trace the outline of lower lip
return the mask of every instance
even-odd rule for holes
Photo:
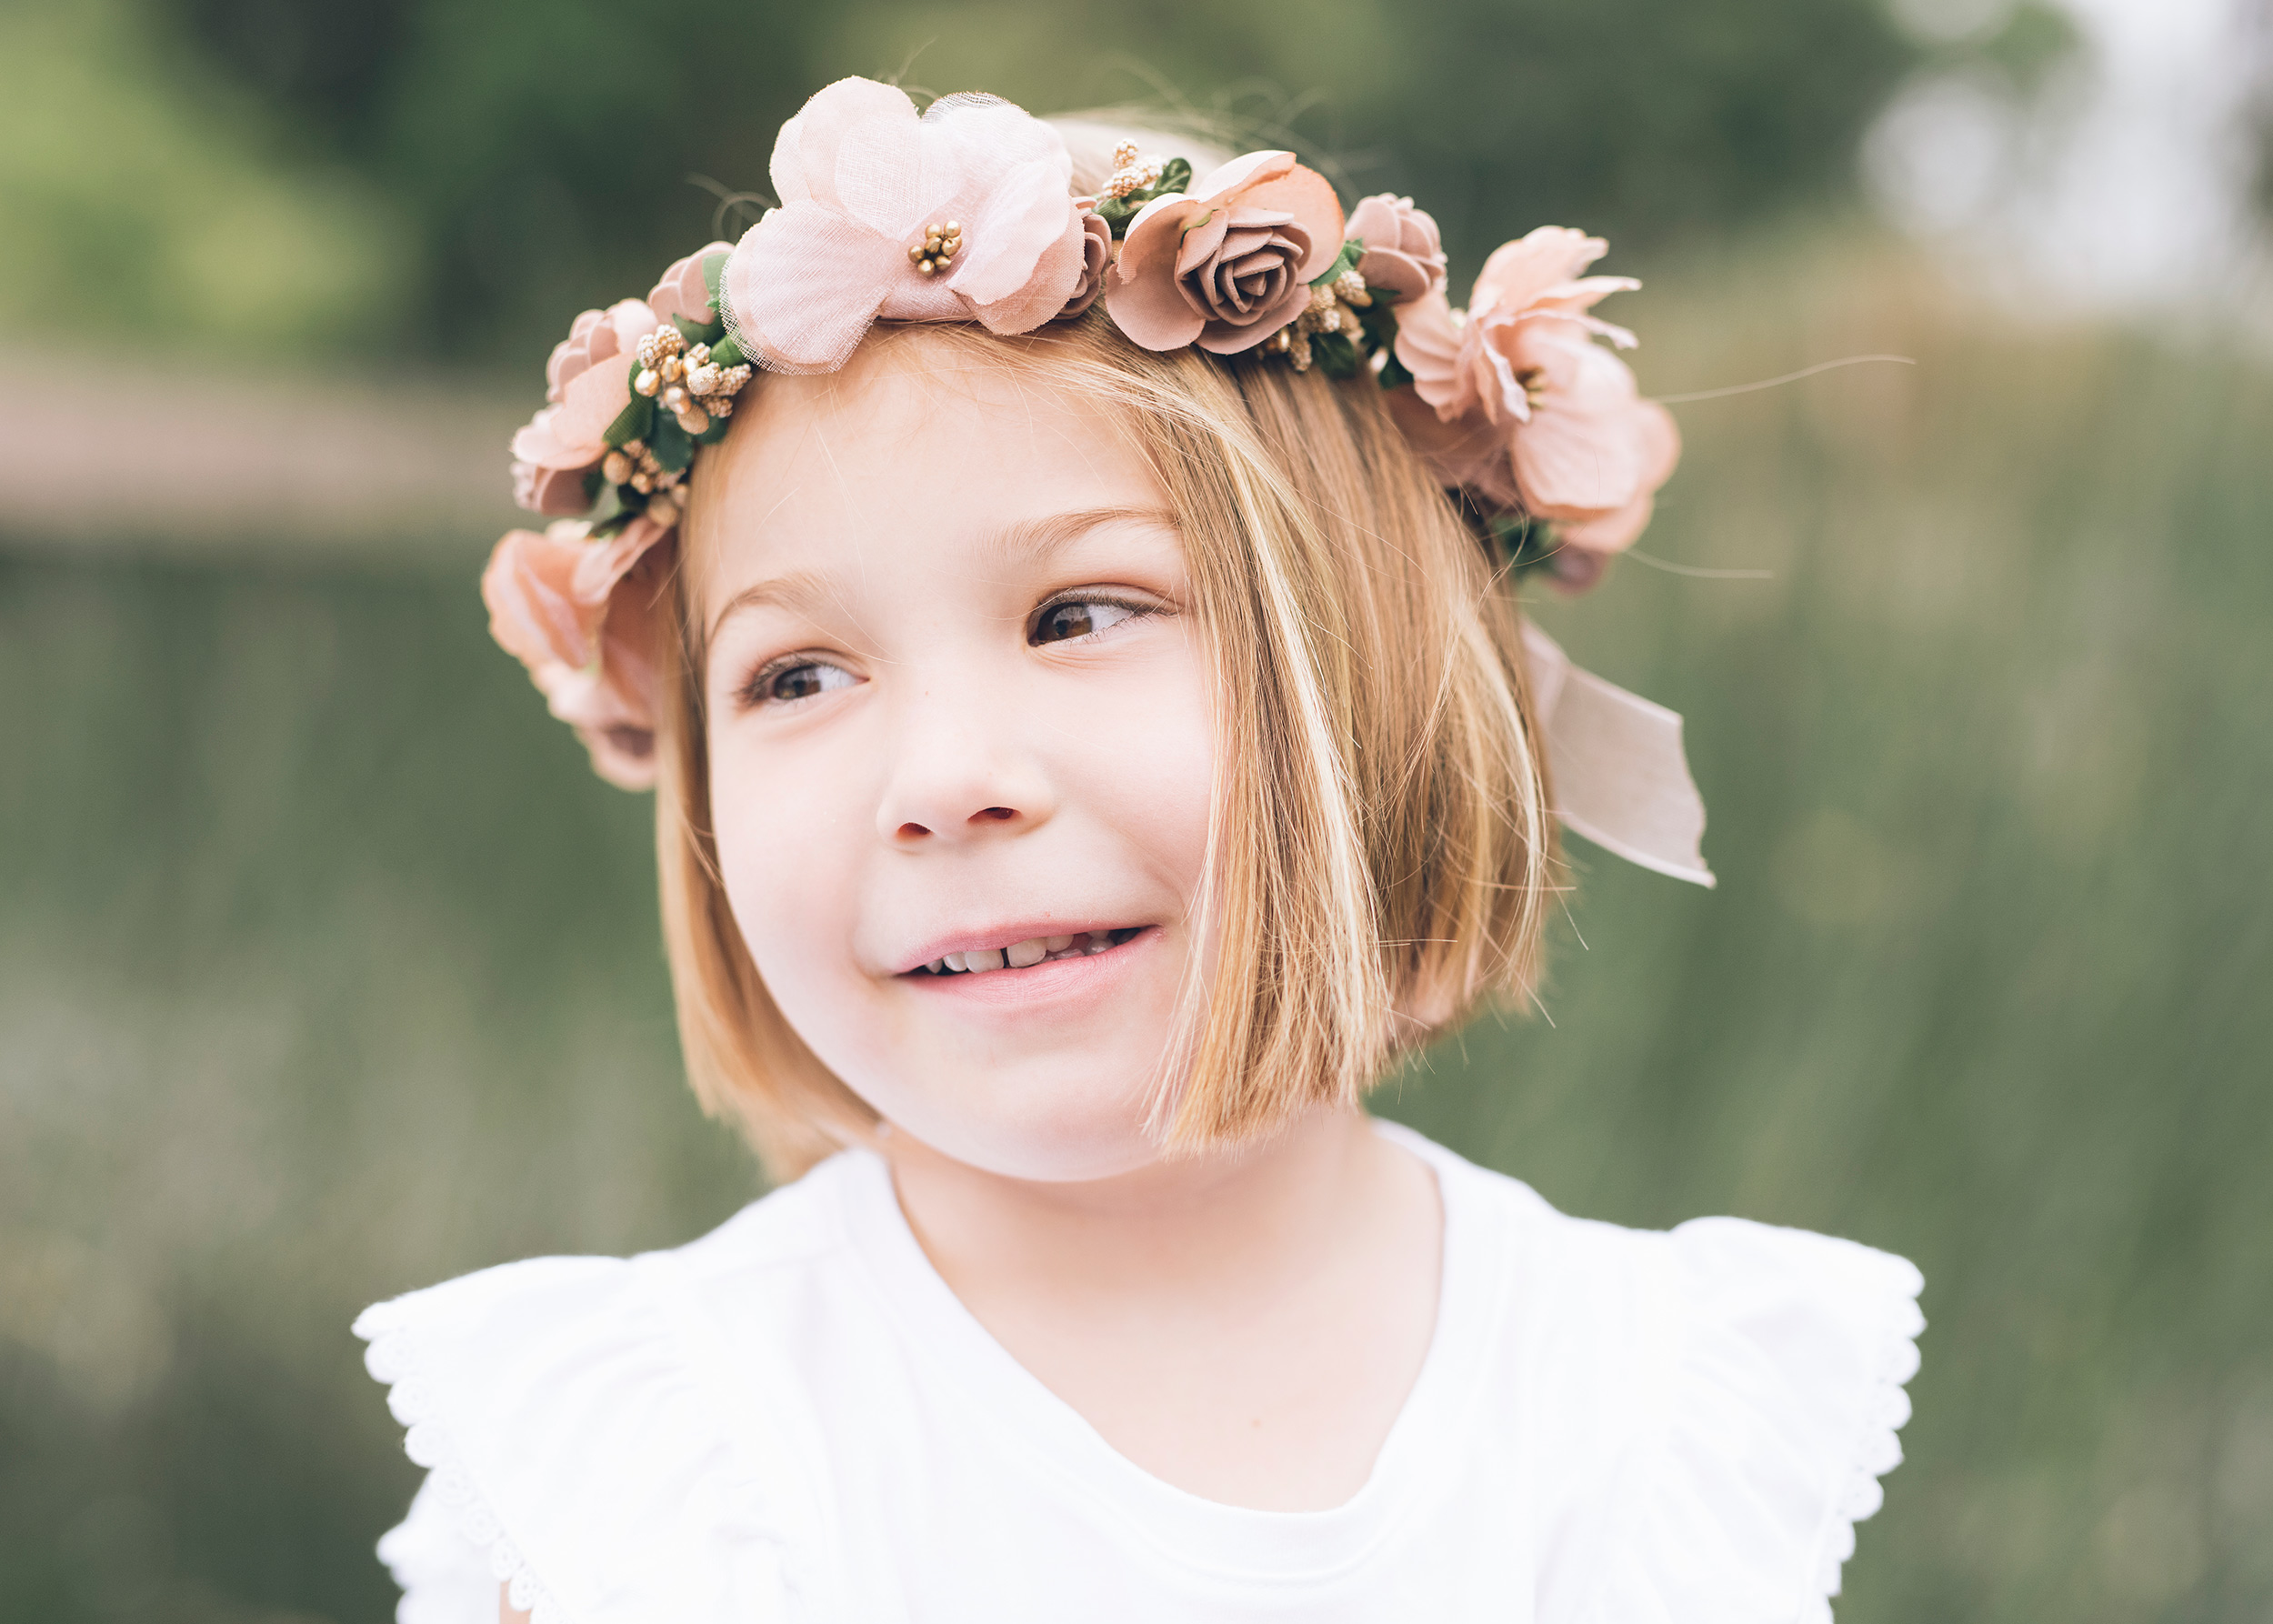
[[[1020,1008],[1102,997],[1113,988],[1141,955],[1147,955],[1160,935],[1158,927],[1147,926],[1135,936],[1104,952],[1048,960],[1020,969],[940,974],[915,971],[899,977],[921,996],[951,999],[970,1007]]]

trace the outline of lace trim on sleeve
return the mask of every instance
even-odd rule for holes
[[[1910,1268],[1906,1291],[1886,1302],[1884,1321],[1874,1339],[1871,1374],[1861,1403],[1843,1488],[1827,1509],[1825,1525],[1817,1539],[1814,1596],[1809,1597],[1806,1624],[1830,1624],[1830,1599],[1839,1594],[1842,1568],[1856,1551],[1856,1525],[1874,1516],[1883,1506],[1884,1491],[1879,1480],[1904,1459],[1898,1434],[1913,1414],[1906,1386],[1920,1368],[1917,1339],[1926,1326],[1917,1298],[1923,1280]]]
[[[1588,1624],[1827,1624],[1857,1524],[1881,1507],[1879,1478],[1902,1459],[1897,1432],[1910,1414],[1903,1386],[1918,1368],[1919,1274],[1906,1260],[1831,1238],[1731,1219],[1700,1219],[1673,1231],[1660,1320],[1649,1334],[1663,1349],[1639,1448],[1611,1483],[1602,1509],[1618,1529],[1584,1616]]]
[[[366,1309],[354,1323],[354,1333],[368,1341],[365,1362],[371,1375],[388,1388],[388,1408],[406,1429],[405,1451],[414,1463],[428,1469],[431,1489],[461,1535],[484,1551],[492,1573],[504,1586],[512,1608],[531,1615],[532,1624],[576,1624],[528,1565],[461,1460],[454,1439],[437,1415],[425,1375],[414,1328],[391,1311],[397,1305],[385,1302]]]

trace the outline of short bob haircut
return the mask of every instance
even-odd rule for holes
[[[1184,989],[1177,1030],[1167,1033],[1150,1128],[1164,1149],[1181,1154],[1265,1137],[1308,1106],[1356,1103],[1401,1052],[1487,1002],[1530,993],[1557,858],[1547,782],[1527,696],[1518,603],[1467,522],[1408,446],[1371,376],[1339,382],[1273,358],[1140,350],[1096,311],[1017,339],[960,326],[878,326],[865,343],[922,346],[934,377],[967,365],[1016,368],[1022,381],[1109,402],[1165,489],[1187,553],[1197,621],[1211,659],[1218,755],[1198,917],[1219,933],[1213,975]],[[776,1180],[872,1132],[876,1117],[801,1040],[773,1002],[746,950],[721,883],[711,827],[696,558],[681,559],[661,642],[657,834],[663,917],[686,1059],[705,1109],[738,1124]]]

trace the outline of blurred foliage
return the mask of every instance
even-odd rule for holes
[[[2082,42],[2080,32],[2071,17],[2039,0],[2029,0],[2017,6],[2002,26],[1973,49],[1980,59],[2008,74],[2024,92],[2033,92],[2052,67],[2076,53]]]
[[[2273,1187],[2259,1165],[2273,1136],[2273,876],[2258,857],[2273,784],[2273,375],[2244,360],[2101,331],[2020,333],[1883,249],[1769,239],[1667,276],[1636,308],[1645,385],[1679,394],[1867,351],[1918,358],[1679,408],[1689,451],[1645,546],[1651,557],[1768,578],[1695,578],[1628,559],[1598,594],[1539,612],[1588,666],[1685,711],[1721,889],[1687,889],[1585,848],[1540,1019],[1480,1023],[1384,1092],[1381,1106],[1584,1214],[1648,1225],[1722,1210],[1857,1236],[1920,1262],[1929,1320],[1904,1465],[1848,1569],[1839,1621],[2163,1619],[2255,1624],[2273,1593]],[[484,628],[473,537],[460,565],[102,560],[12,549],[0,533],[0,1620],[7,1624],[378,1624],[392,1603],[369,1543],[400,1510],[415,1476],[345,1327],[364,1302],[503,1258],[671,1244],[725,1217],[756,1188],[746,1158],[695,1112],[679,1076],[656,919],[647,802],[608,789]]]
[[[1419,7],[1376,0],[1156,0],[1145,6],[867,0],[824,7],[727,0],[145,0],[185,58],[209,66],[275,115],[314,159],[352,169],[387,200],[406,259],[398,342],[466,359],[539,356],[576,309],[644,290],[665,263],[711,234],[715,199],[687,176],[763,191],[774,130],[815,88],[846,73],[901,78],[914,88],[994,90],[1040,111],[1190,96],[1192,105],[1336,161],[1348,187],[1420,194],[1469,271],[1496,243],[1543,221],[1582,224],[1637,250],[1842,195],[1861,129],[1918,54],[1870,0],[1441,0]]]
[[[70,5],[0,5],[0,60],[10,66],[0,126],[0,333],[43,337],[103,336],[105,353],[120,364],[135,350],[203,348],[265,360],[373,337],[394,325],[411,255],[383,192],[341,165],[311,165],[291,138],[291,126],[217,73],[201,74],[164,47],[125,0],[74,0]]]

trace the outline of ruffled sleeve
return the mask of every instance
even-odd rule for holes
[[[1903,1386],[1917,1370],[1921,1276],[1908,1261],[1847,1241],[1727,1218],[1680,1226],[1650,1260],[1646,1340],[1653,1355],[1636,1368],[1643,1385],[1630,1444],[1609,1480],[1604,1516],[1617,1524],[1587,1616],[1594,1624],[1829,1624],[1842,1565],[1855,1549],[1854,1526],[1881,1506],[1879,1478],[1902,1459],[1897,1432],[1910,1414]]]
[[[657,1619],[735,1619],[747,1624],[788,1624],[800,1616],[796,1552],[811,1539],[809,1501],[768,1440],[752,1436],[748,1408],[706,1368],[702,1336],[657,1258],[553,1258],[507,1265],[373,1307],[355,1321],[372,1374],[390,1388],[389,1407],[406,1429],[406,1451],[429,1473],[408,1518],[382,1541],[380,1553],[405,1589],[398,1624],[487,1624],[496,1617],[497,1585],[538,1624],[650,1624]]]

